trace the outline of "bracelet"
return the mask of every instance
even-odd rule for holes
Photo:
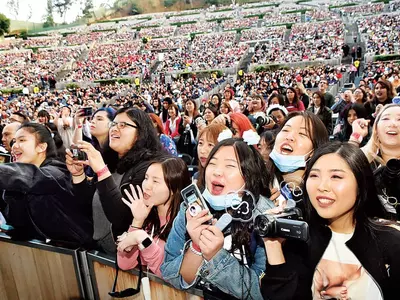
[[[84,126],[82,125],[78,125],[77,128],[80,129]]]
[[[78,175],[74,175],[72,174],[73,177],[79,177],[83,175],[84,174],[86,173],[84,172],[82,172],[82,173]]]
[[[142,227],[138,227],[133,225],[130,225],[130,228],[142,230],[143,228]]]
[[[97,172],[96,173],[98,178],[107,173],[109,170],[106,164],[102,169]]]
[[[199,256],[202,256],[201,250],[198,245],[194,244],[191,240],[190,245],[189,247],[191,251],[195,254]]]

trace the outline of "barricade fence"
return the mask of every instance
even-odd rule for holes
[[[48,299],[65,300],[69,299],[102,300],[109,300],[114,299],[108,294],[112,289],[116,273],[115,266],[115,257],[96,251],[88,251],[80,249],[68,249],[47,244],[37,240],[27,241],[15,241],[3,233],[0,233],[0,299],[4,300],[25,299]],[[174,288],[162,279],[153,274],[147,272],[143,266],[143,277],[147,276],[150,280],[151,298],[159,300],[203,300],[203,292],[198,289],[192,289],[181,291]],[[137,288],[139,270],[134,269],[129,271],[119,271],[118,280],[116,291],[120,291],[129,288]],[[140,294],[123,299],[145,300],[142,287]]]

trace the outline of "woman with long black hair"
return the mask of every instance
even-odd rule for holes
[[[385,217],[386,213],[377,195],[373,174],[368,161],[363,152],[354,145],[335,142],[318,148],[308,164],[304,177],[304,200],[306,208],[305,218],[309,226],[309,242],[266,237],[264,241],[267,258],[266,272],[261,282],[261,288],[264,299],[363,299],[368,300],[397,299],[400,292],[399,282],[400,276],[400,262],[398,255],[400,248],[400,233],[398,229],[387,226],[387,222],[377,221],[376,217]]]

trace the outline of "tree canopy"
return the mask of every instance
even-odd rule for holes
[[[9,32],[10,26],[10,19],[5,16],[4,14],[0,13],[0,36],[4,36],[5,34]]]

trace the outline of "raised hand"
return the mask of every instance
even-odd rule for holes
[[[212,219],[212,215],[208,215],[208,210],[203,210],[197,215],[193,217],[189,212],[187,209],[186,214],[187,223],[186,225],[187,231],[192,240],[195,244],[199,245],[201,233],[202,231],[210,226],[209,224],[203,224],[206,222]]]
[[[124,192],[129,201],[124,198],[122,200],[131,210],[133,217],[133,221],[132,225],[135,227],[141,228],[144,222],[148,216],[151,210],[154,205],[153,203],[146,204],[140,186],[136,186],[139,193],[136,193],[134,186],[130,183],[130,188],[131,192],[124,190]]]

